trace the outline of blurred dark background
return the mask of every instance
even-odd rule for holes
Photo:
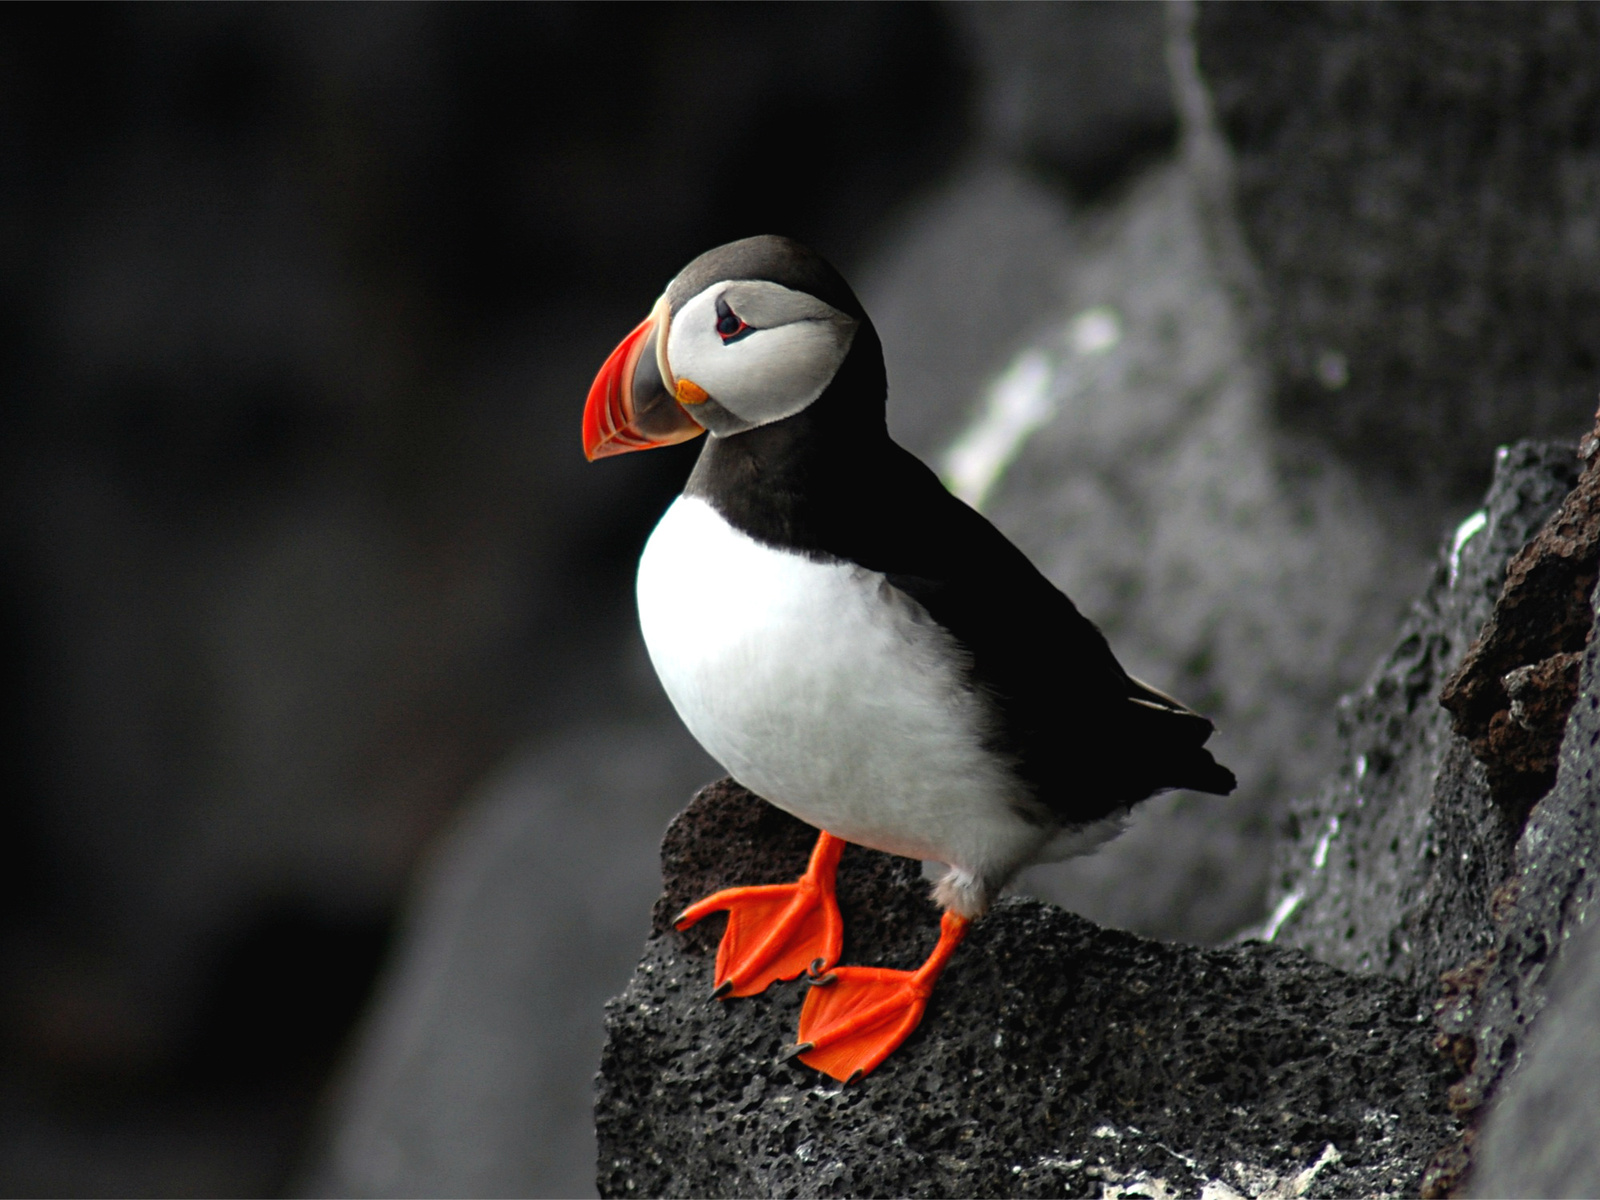
[[[680,266],[710,245],[777,231],[812,243],[851,276],[884,336],[896,435],[935,463],[1018,363],[1046,363],[1053,417],[995,488],[988,511],[1108,632],[1130,667],[1219,717],[1221,753],[1246,783],[1231,803],[1172,797],[1093,862],[1024,882],[1098,920],[1162,937],[1215,942],[1261,916],[1268,844],[1287,799],[1328,769],[1335,698],[1361,680],[1428,570],[1436,536],[1472,509],[1500,439],[1580,433],[1593,409],[1600,245],[1596,10],[1408,6],[1084,5],[163,5],[0,8],[0,588],[8,745],[0,838],[0,1194],[572,1193],[592,1186],[588,1099],[604,997],[621,988],[646,928],[660,828],[715,773],[666,712],[633,630],[632,569],[639,548],[698,447],[585,464],[577,424],[592,373]],[[1073,341],[1086,313],[1115,335],[1102,358]]]
[[[0,1189],[14,1193],[266,1193],[286,1187],[313,1104],[371,986],[413,864],[467,791],[520,740],[628,709],[632,559],[695,449],[587,467],[576,436],[584,393],[598,363],[682,264],[710,244],[781,229],[850,264],[909,193],[941,170],[962,142],[969,84],[948,23],[927,6],[176,6],[8,7],[0,12],[0,334],[6,774],[0,845]]]

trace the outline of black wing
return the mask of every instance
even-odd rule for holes
[[[856,503],[842,507],[826,539],[852,561],[884,573],[892,584],[921,603],[971,656],[973,681],[996,700],[1001,719],[997,747],[1014,756],[1041,801],[1072,822],[1099,819],[1164,789],[1185,788],[1227,795],[1236,779],[1202,747],[1214,729],[1210,721],[1126,673],[1096,626],[984,517],[948,493],[929,468],[897,446],[884,467],[888,477],[867,482]]]

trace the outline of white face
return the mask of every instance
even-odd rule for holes
[[[790,417],[812,403],[826,388],[847,356],[858,322],[812,296],[765,280],[719,281],[692,298],[672,317],[667,344],[666,362],[677,382],[690,381],[741,423],[734,429],[711,429],[712,434],[737,432]]]

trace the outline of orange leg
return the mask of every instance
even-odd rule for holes
[[[942,916],[940,940],[924,964],[914,972],[862,967],[841,967],[811,987],[802,1009],[798,1043],[793,1052],[803,1062],[839,1080],[850,1083],[876,1068],[919,1024],[935,982],[967,931],[970,920],[948,911]]]
[[[714,912],[727,911],[729,921],[718,951],[713,998],[750,996],[762,992],[773,982],[795,978],[805,971],[822,972],[837,962],[842,948],[842,921],[835,896],[835,873],[845,842],[825,831],[820,834],[806,871],[794,884],[741,887],[722,890],[690,906],[675,920],[675,927],[682,930]]]

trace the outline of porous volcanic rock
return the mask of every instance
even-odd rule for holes
[[[1273,931],[1277,942],[1300,947],[1322,960],[1350,970],[1390,974],[1430,990],[1443,972],[1460,968],[1484,954],[1496,939],[1488,900],[1510,872],[1518,825],[1492,800],[1486,772],[1439,703],[1440,689],[1492,615],[1509,562],[1556,509],[1577,478],[1578,462],[1570,445],[1522,441],[1496,454],[1494,479],[1483,505],[1441,548],[1433,578],[1402,627],[1395,646],[1364,689],[1340,702],[1341,765],[1320,791],[1293,803],[1289,836],[1279,847]]]
[[[1509,1090],[1498,1110],[1501,1128],[1521,1127],[1554,1084],[1514,1082],[1549,999],[1562,948],[1584,925],[1592,905],[1600,830],[1600,667],[1593,594],[1600,551],[1600,440],[1590,434],[1575,455],[1566,446],[1529,442],[1503,449],[1486,503],[1442,549],[1435,579],[1402,630],[1398,645],[1365,689],[1344,703],[1341,722],[1347,762],[1319,794],[1295,806],[1293,835],[1283,848],[1280,899],[1267,935],[1345,969],[1394,975],[1436,995],[1437,1047],[1452,1060],[1460,1077],[1448,1090],[1449,1107],[1470,1125],[1462,1138],[1439,1149],[1423,1179],[1424,1196],[1459,1195],[1476,1167],[1476,1123],[1503,1083]],[[1568,1071],[1561,1077],[1574,1114],[1593,1106],[1592,1088]],[[1555,1169],[1549,1163],[1522,1156],[1520,1171]],[[1579,462],[1588,464],[1569,492]]]
[[[1577,699],[1566,725],[1554,787],[1532,807],[1515,846],[1509,873],[1494,893],[1490,908],[1494,936],[1485,953],[1446,975],[1447,993],[1439,1005],[1440,1042],[1449,1048],[1466,1074],[1450,1090],[1451,1108],[1464,1117],[1477,1118],[1503,1081],[1514,1081],[1552,993],[1552,981],[1567,944],[1591,921],[1600,855],[1600,646],[1592,634],[1582,660]],[[1594,1110],[1598,1095],[1594,1077],[1568,1078],[1572,1115]],[[1541,1086],[1537,1082],[1511,1090],[1502,1120],[1513,1125],[1529,1119],[1518,1105],[1534,1104]],[[1574,1019],[1569,998],[1567,1013],[1557,1024],[1571,1029]],[[1591,625],[1600,625],[1600,615],[1591,610]],[[1544,1075],[1551,1073],[1546,1049]],[[1593,1022],[1593,1009],[1583,1019]]]
[[[1600,1078],[1600,1040],[1594,1036],[1595,1013],[1600,1011],[1600,929],[1591,920],[1562,953],[1563,961],[1554,968],[1548,1008],[1528,1046],[1522,1068],[1508,1079],[1485,1123],[1477,1146],[1480,1164],[1470,1186],[1471,1194],[1483,1197],[1530,1196],[1600,1196],[1600,1157],[1594,1150],[1600,1142],[1600,1106],[1594,1103],[1595,1081]]]
[[[1474,755],[1484,764],[1494,796],[1520,825],[1529,804],[1547,792],[1555,780],[1558,754],[1569,711],[1579,691],[1579,667],[1592,623],[1590,601],[1600,569],[1600,430],[1598,426],[1580,443],[1579,456],[1587,465],[1555,515],[1511,561],[1493,615],[1441,692],[1440,701],[1452,713],[1455,732],[1470,739]]]
[[[790,878],[801,870],[814,832],[728,780],[703,790],[673,824],[662,849],[666,880],[654,934],[626,991],[609,1006],[596,1109],[600,1192],[609,1196],[748,1195],[1084,1195],[1110,1186],[1142,1194],[1258,1195],[1274,1187],[1311,1196],[1415,1192],[1426,1155],[1455,1132],[1440,1100],[1448,1078],[1417,996],[1397,980],[1344,974],[1291,950],[1255,943],[1222,950],[1147,942],[1031,900],[1007,899],[972,930],[935,992],[922,1025],[882,1068],[847,1089],[780,1055],[794,1036],[804,985],[779,985],[759,997],[730,1003],[709,1001],[719,922],[678,935],[667,925],[674,910],[716,886]],[[840,897],[847,929],[845,960],[909,968],[925,955],[935,938],[935,914],[915,864],[852,846],[840,869]]]

